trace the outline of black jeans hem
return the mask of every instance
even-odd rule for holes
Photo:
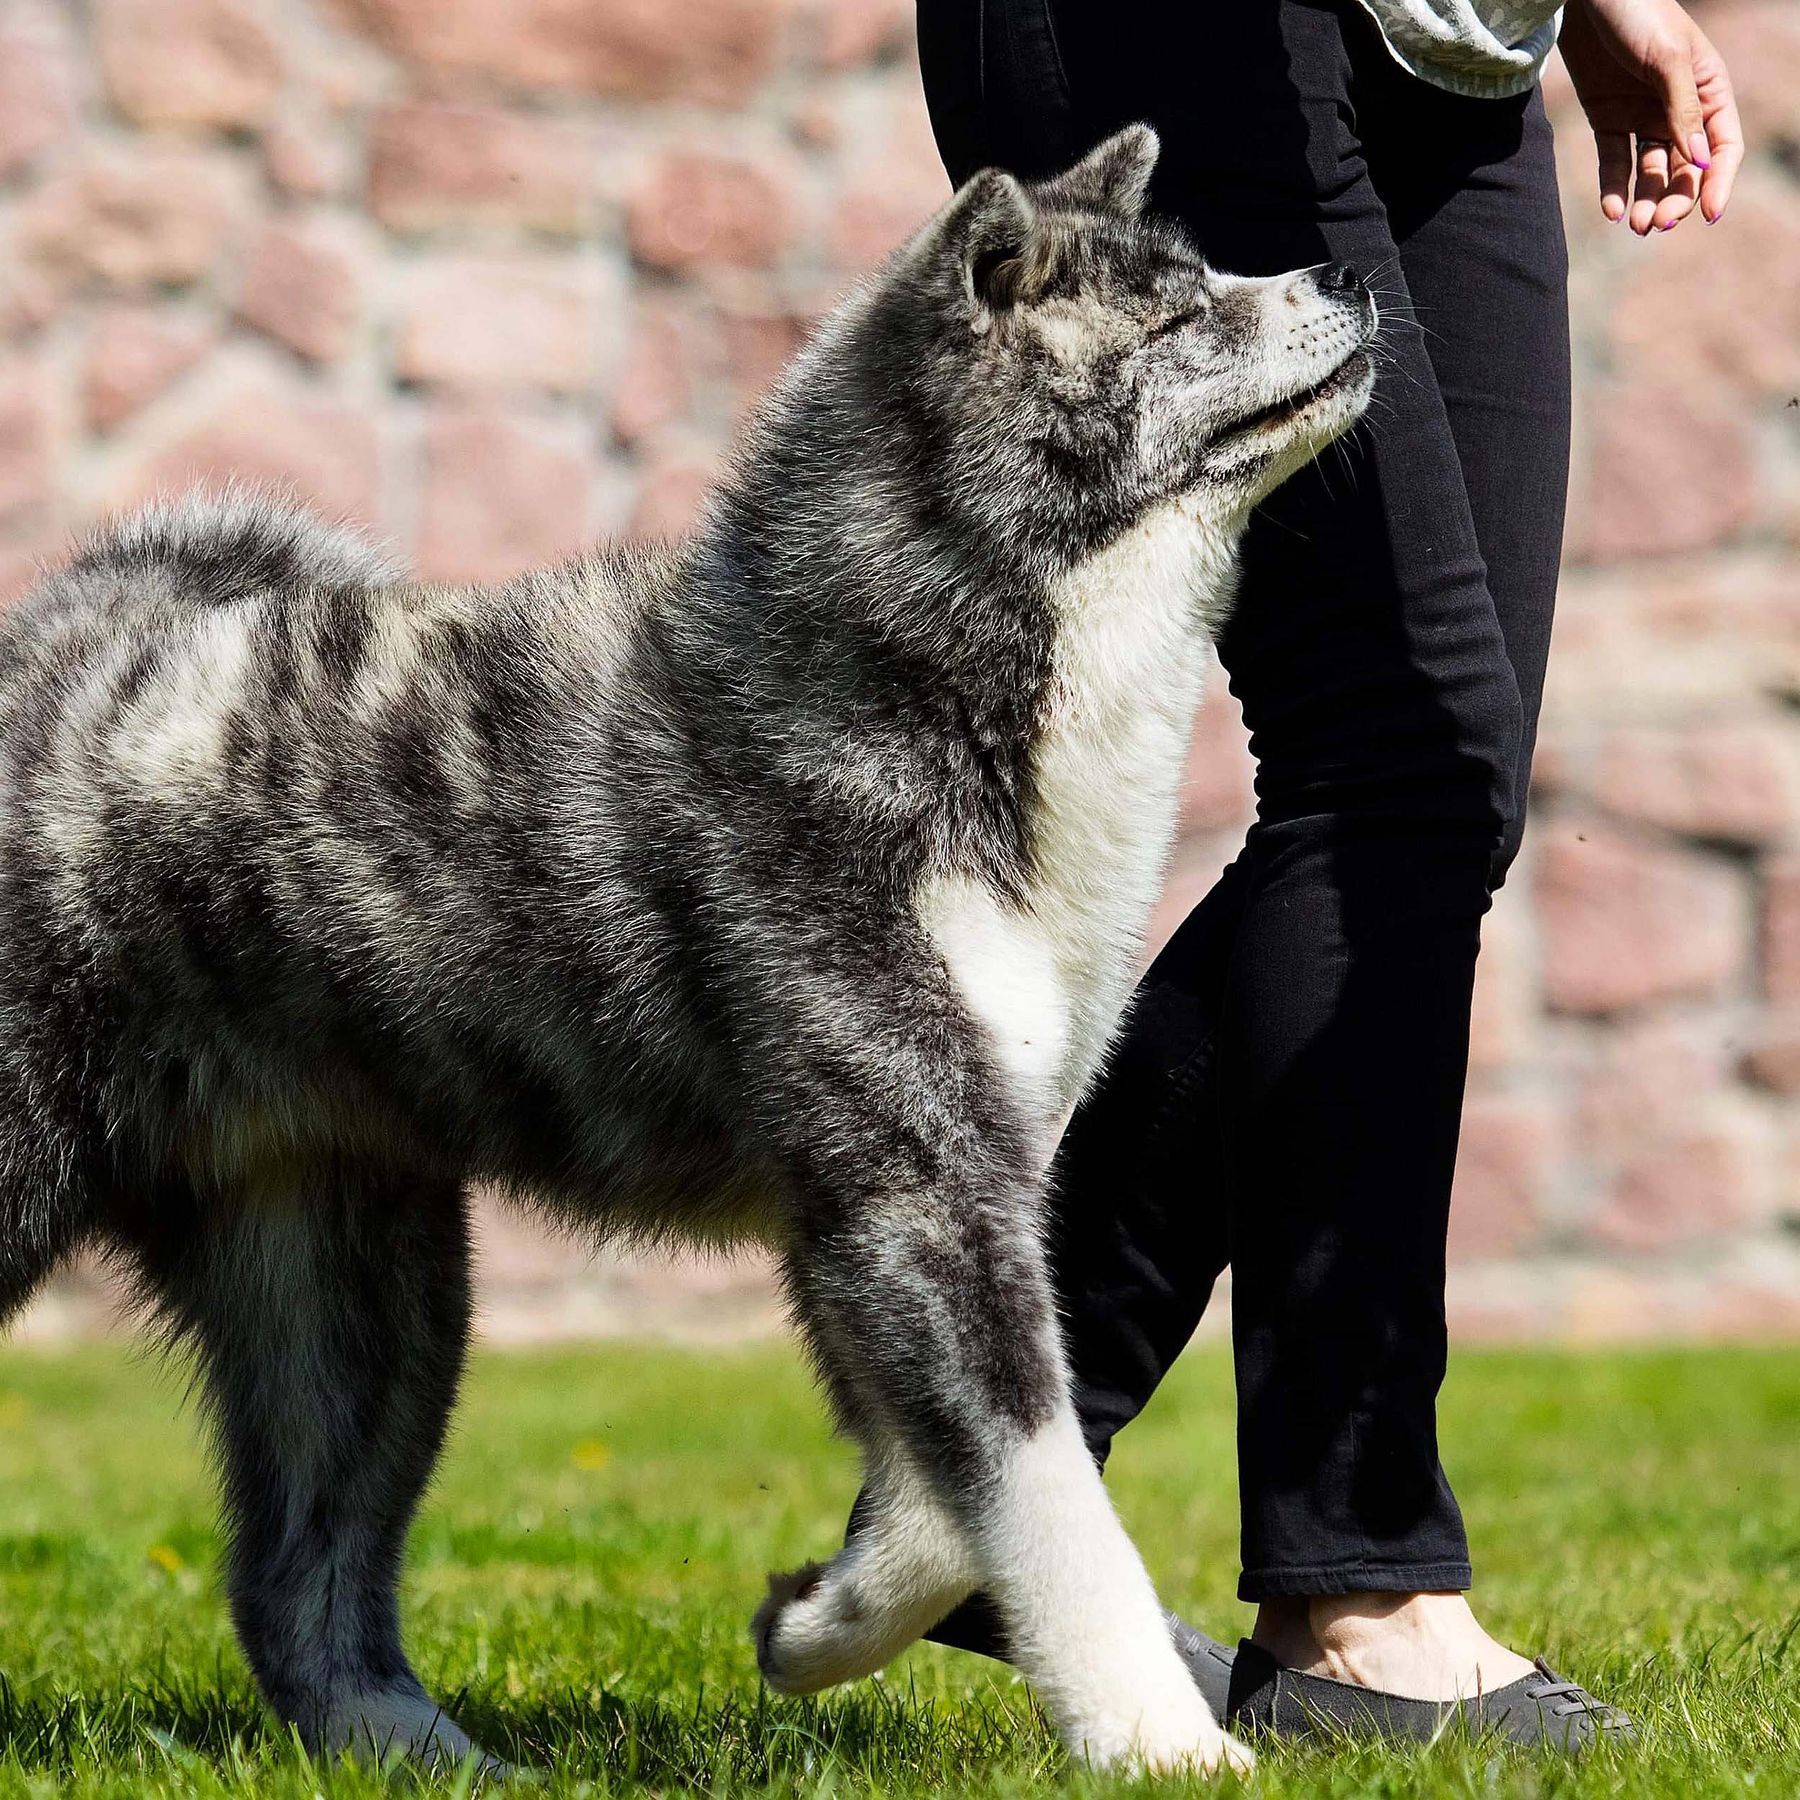
[[[1363,1592],[1418,1592],[1467,1591],[1472,1585],[1472,1569],[1468,1562],[1433,1562],[1395,1565],[1363,1564],[1248,1569],[1239,1577],[1238,1599],[1255,1603],[1267,1599]]]

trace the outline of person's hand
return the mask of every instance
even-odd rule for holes
[[[1612,223],[1628,217],[1638,235],[1672,228],[1698,204],[1707,222],[1715,224],[1726,208],[1745,146],[1729,74],[1716,49],[1676,0],[1569,0],[1559,41],[1562,56],[1597,140],[1602,213]]]

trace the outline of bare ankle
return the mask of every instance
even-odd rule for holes
[[[1403,1633],[1414,1635],[1458,1634],[1475,1624],[1464,1595],[1456,1592],[1411,1592],[1363,1591],[1309,1597],[1307,1622],[1314,1637],[1325,1650],[1344,1649]]]
[[[1317,1657],[1319,1648],[1310,1626],[1311,1598],[1306,1596],[1279,1596],[1261,1601],[1250,1639],[1285,1667],[1309,1668]]]
[[[1266,1607],[1267,1621],[1260,1615],[1254,1641],[1287,1667],[1413,1697],[1444,1700],[1501,1686],[1529,1671],[1530,1665],[1486,1634],[1461,1593],[1358,1592],[1315,1596]]]

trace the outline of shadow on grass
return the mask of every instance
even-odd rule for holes
[[[154,1672],[129,1689],[98,1694],[22,1692],[0,1674],[0,1756],[26,1771],[63,1775],[105,1764],[178,1760],[191,1756],[223,1761],[240,1758],[246,1749],[278,1745],[285,1735],[270,1720],[241,1672],[221,1662],[214,1671]]]
[[[972,1770],[999,1763],[1023,1777],[1055,1767],[1060,1755],[1028,1704],[999,1697],[951,1706],[872,1684],[848,1697],[796,1702],[759,1694],[712,1701],[703,1692],[684,1702],[610,1694],[517,1701],[479,1691],[452,1696],[445,1706],[482,1746],[516,1766],[565,1780],[614,1783],[652,1791],[755,1789],[817,1782],[828,1770],[850,1778],[958,1791]],[[222,1663],[216,1674],[152,1675],[124,1692],[24,1694],[0,1676],[0,1761],[28,1776],[71,1777],[101,1769],[171,1774],[208,1768],[224,1779],[255,1764],[266,1770],[290,1762],[296,1775],[309,1765],[289,1733],[269,1717],[241,1673]]]
[[[573,1777],[609,1777],[653,1789],[759,1788],[818,1779],[826,1770],[955,1790],[973,1767],[996,1763],[1050,1766],[1058,1759],[1054,1745],[1026,1703],[992,1699],[950,1707],[875,1683],[848,1696],[799,1703],[759,1693],[712,1702],[702,1693],[686,1703],[606,1694],[596,1700],[578,1694],[509,1708],[470,1695],[456,1711],[473,1735],[510,1760]]]

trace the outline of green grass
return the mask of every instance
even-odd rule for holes
[[[1018,1683],[991,1663],[920,1648],[880,1679],[818,1703],[783,1703],[760,1693],[744,1627],[767,1567],[792,1565],[833,1545],[856,1479],[850,1450],[830,1439],[800,1366],[778,1348],[717,1355],[613,1348],[479,1359],[444,1471],[412,1541],[409,1636],[424,1676],[500,1754],[549,1770],[554,1792],[1005,1795],[1121,1788],[1067,1768]],[[1799,1796],[1800,1778],[1800,1357],[1791,1352],[1465,1355],[1446,1398],[1445,1446],[1477,1543],[1484,1609],[1501,1632],[1632,1707],[1646,1728],[1640,1745],[1573,1763],[1467,1742],[1409,1749],[1268,1747],[1249,1792],[1265,1796]],[[59,1358],[12,1350],[0,1362],[0,1793],[354,1795],[381,1791],[379,1775],[313,1765],[260,1714],[221,1607],[213,1500],[176,1374],[112,1348]],[[1189,1357],[1116,1457],[1113,1486],[1166,1597],[1219,1635],[1238,1631],[1229,1369],[1212,1351]]]

